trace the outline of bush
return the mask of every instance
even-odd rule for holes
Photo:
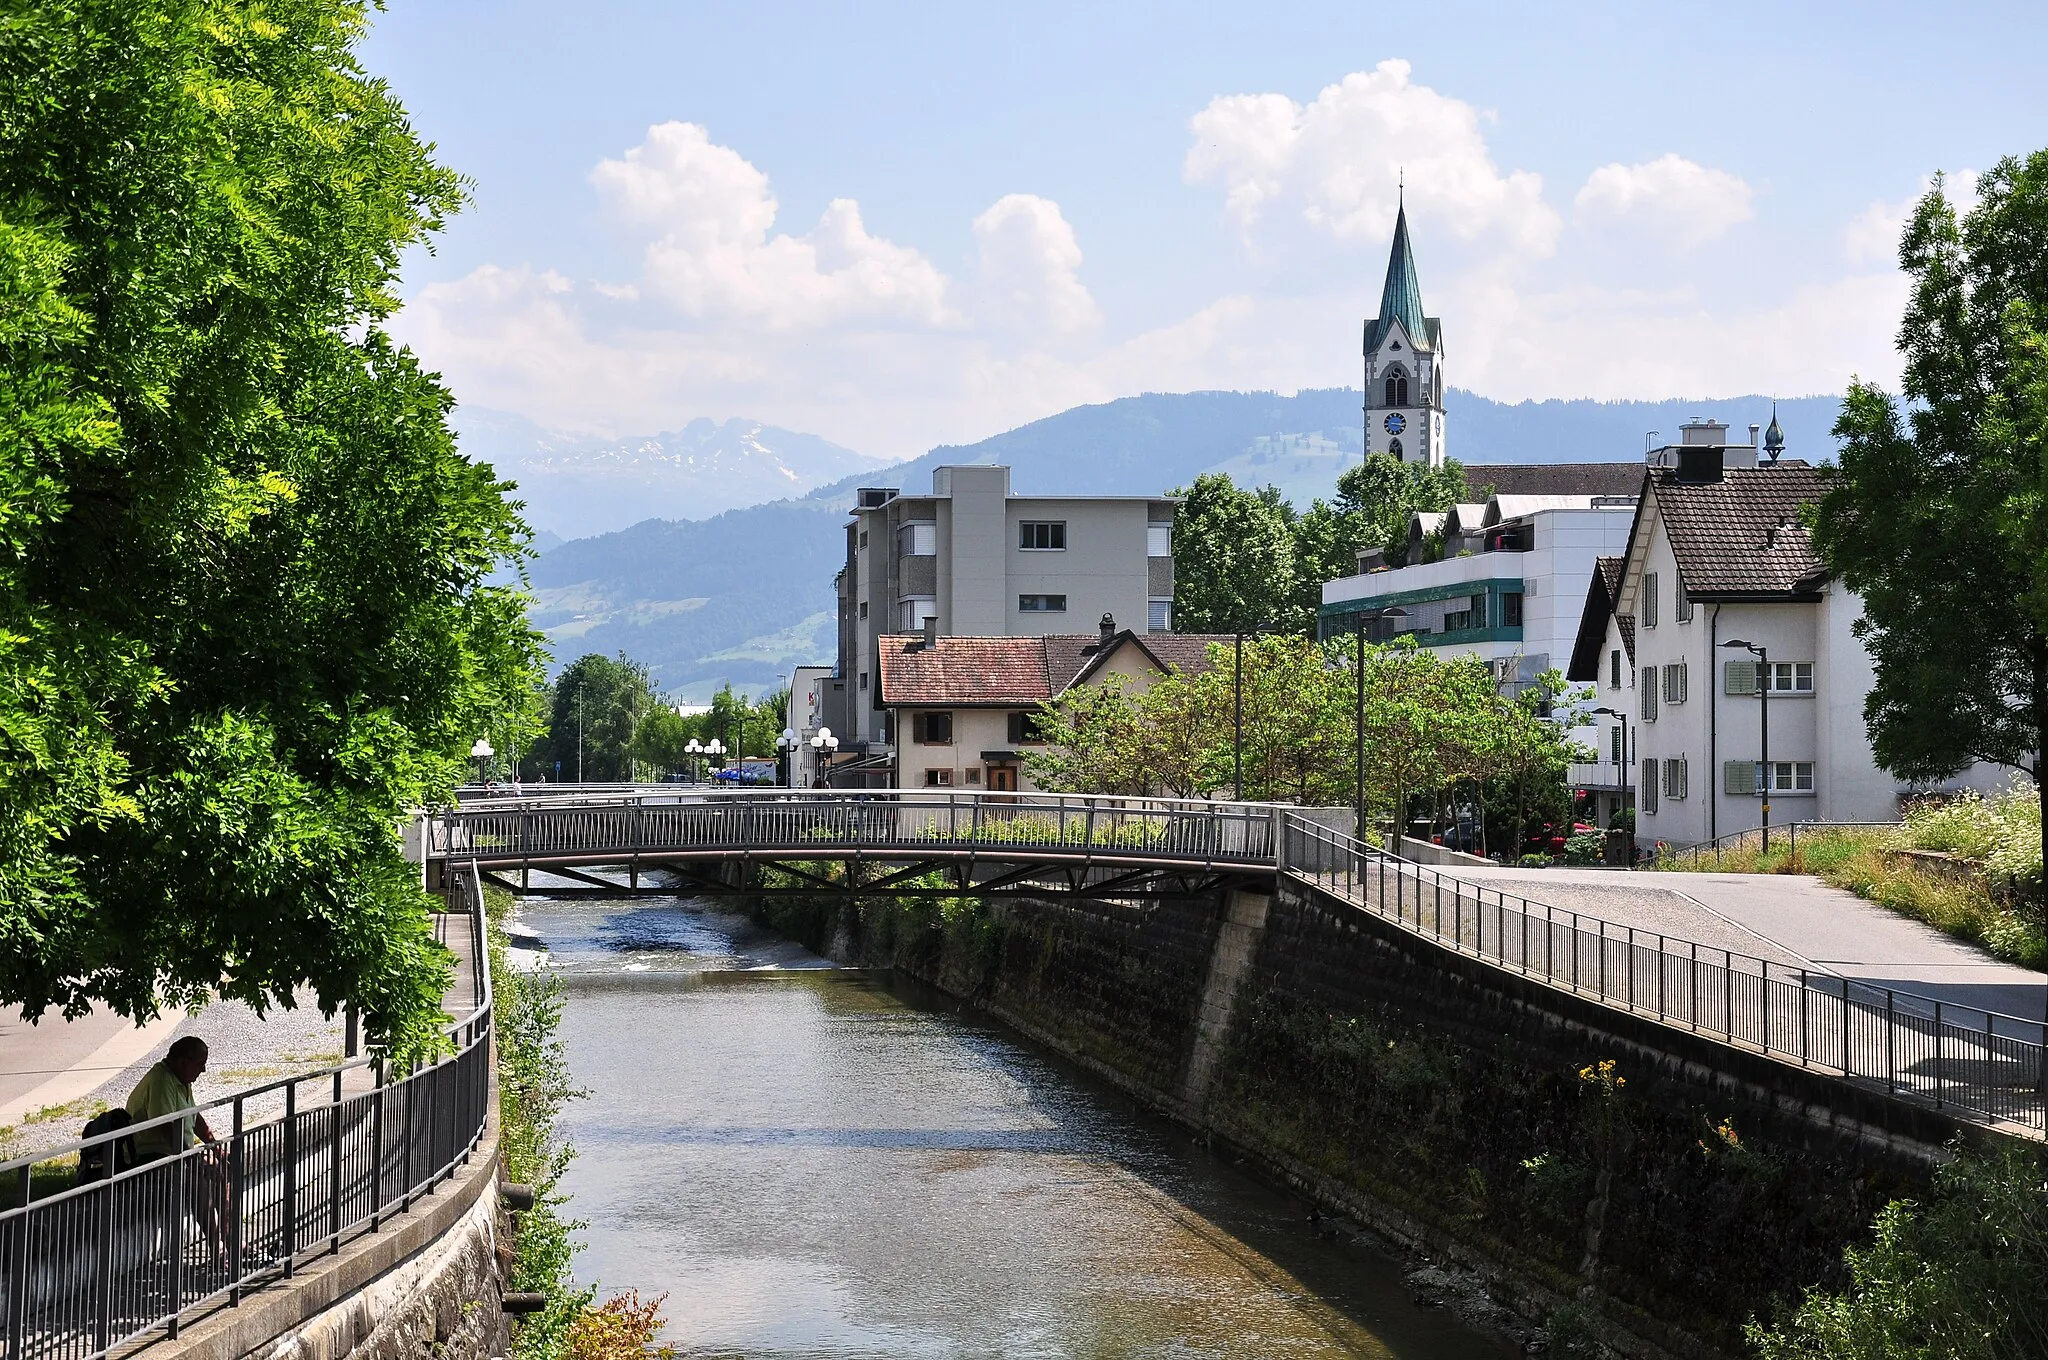
[[[1549,867],[1551,861],[1547,855],[1529,853],[1521,856],[1517,862],[1520,867],[1529,868]]]
[[[1945,852],[1976,862],[1994,882],[2038,892],[2042,881],[2041,812],[2036,789],[2016,783],[2011,789],[1987,799],[1971,791],[1939,802],[1927,801],[1906,810],[1904,842],[1913,848]]]
[[[1567,840],[1564,850],[1565,864],[1574,866],[1591,865],[1602,862],[1604,855],[1604,834],[1599,832],[1586,832],[1573,835]]]

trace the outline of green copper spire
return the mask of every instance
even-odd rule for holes
[[[1366,326],[1365,349],[1370,354],[1383,339],[1392,323],[1398,319],[1414,346],[1427,350],[1434,348],[1434,338],[1427,328],[1403,204],[1398,212],[1396,227],[1384,285],[1379,317]]]
[[[1764,453],[1774,463],[1783,453],[1785,438],[1778,421],[1776,403],[1774,399],[1771,422],[1764,436]]]

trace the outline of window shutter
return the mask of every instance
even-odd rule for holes
[[[1640,716],[1643,721],[1652,722],[1656,720],[1658,704],[1658,667],[1649,667],[1644,683],[1639,687],[1640,703]]]
[[[1667,675],[1675,668],[1677,684],[1677,691],[1674,702],[1684,703],[1688,697],[1689,675],[1689,664],[1682,662],[1673,668],[1667,668]]]
[[[913,742],[924,743],[927,738],[927,715],[922,712],[916,712],[912,714]]]
[[[1620,689],[1622,684],[1621,668],[1622,654],[1619,649],[1611,649],[1609,663],[1610,678],[1609,683],[1611,689]]]
[[[1674,617],[1678,623],[1689,623],[1693,616],[1693,605],[1683,586],[1682,579],[1675,585],[1674,596]]]
[[[1688,785],[1689,777],[1689,761],[1683,758],[1677,762],[1678,774],[1678,784],[1676,796],[1681,799],[1687,798],[1689,791]]]
[[[1646,573],[1642,579],[1641,623],[1645,627],[1656,627],[1658,620],[1658,573]]]
[[[1754,695],[1758,693],[1758,664],[1752,660],[1729,660],[1725,668],[1725,693],[1732,695]]]
[[[1641,798],[1644,812],[1654,814],[1657,806],[1659,768],[1657,759],[1648,758],[1642,761],[1642,772],[1640,784]]]
[[[1751,796],[1757,791],[1757,762],[1731,760],[1724,763],[1724,792],[1732,796]]]

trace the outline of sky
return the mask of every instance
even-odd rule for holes
[[[471,202],[432,246],[408,256],[396,333],[446,376],[459,399],[568,431],[621,435],[674,428],[695,417],[760,419],[891,458],[974,440],[1068,407],[1140,392],[1357,386],[1361,320],[1376,311],[1402,179],[1427,311],[1443,318],[1447,381],[1499,400],[1836,393],[1853,377],[1895,382],[1899,225],[1939,171],[1966,195],[1974,172],[2048,144],[2038,53],[2048,49],[2048,6],[1980,4],[1292,4],[776,5],[390,0],[362,48],[444,160],[470,179]]]

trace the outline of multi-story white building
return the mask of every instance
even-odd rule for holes
[[[838,579],[838,672],[826,718],[849,752],[882,771],[891,757],[893,733],[879,688],[879,644],[884,633],[914,634],[933,624],[940,635],[1031,637],[1095,627],[1104,615],[1150,633],[1170,632],[1173,589],[1172,530],[1175,502],[1163,497],[1053,497],[1012,495],[1008,466],[962,465],[935,468],[930,495],[906,495],[893,488],[861,488],[846,532],[847,562]]]
[[[1756,465],[1753,450],[1729,449],[1705,438],[1653,455],[1625,549],[1591,585],[1569,678],[1596,684],[1599,705],[1628,714],[1627,722],[1603,716],[1597,741],[1604,772],[1574,771],[1582,783],[1634,801],[1639,845],[1694,843],[1759,826],[1767,798],[1773,825],[1799,820],[1890,820],[1898,815],[1901,786],[1874,761],[1862,710],[1875,676],[1870,656],[1852,629],[1863,613],[1860,599],[1826,571],[1799,516],[1823,494],[1819,470],[1792,459]],[[1782,446],[1774,423],[1766,448]],[[1977,771],[1956,784],[1985,781]]]

